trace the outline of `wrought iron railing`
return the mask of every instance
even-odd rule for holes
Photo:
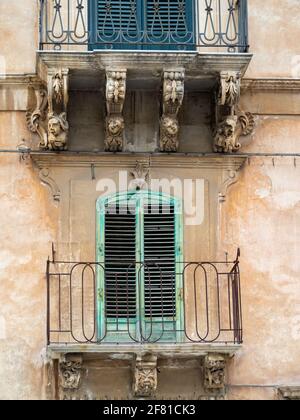
[[[134,50],[186,50],[242,52],[248,52],[248,29],[247,0],[40,0],[40,49],[65,50],[77,51],[109,49]]]
[[[49,345],[96,344],[103,346],[115,343],[124,344],[191,343],[208,344],[212,343],[229,344],[242,344],[242,314],[239,263],[238,259],[233,262],[201,262],[179,263],[172,269],[174,262],[156,261],[144,263],[117,261],[108,263],[68,262],[47,261],[47,336]],[[171,268],[169,274],[165,271],[168,264]]]

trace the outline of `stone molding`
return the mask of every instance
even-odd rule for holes
[[[149,167],[147,167],[142,163],[144,162],[136,161],[136,166],[132,172],[131,170],[131,174],[134,178],[131,184],[136,190],[140,190],[144,188],[145,187],[147,187],[149,179]]]

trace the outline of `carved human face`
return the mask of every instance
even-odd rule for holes
[[[171,118],[165,118],[163,123],[164,125],[164,127],[167,133],[172,136],[176,136],[177,135],[179,130],[178,129],[178,124],[176,120]]]
[[[109,120],[108,127],[109,133],[115,136],[116,135],[117,135],[122,131],[123,127],[123,121],[119,118],[113,118]]]
[[[62,133],[62,128],[60,122],[57,118],[51,118],[49,121],[48,126],[49,132],[52,136],[57,137]]]

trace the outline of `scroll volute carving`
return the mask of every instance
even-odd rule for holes
[[[253,116],[251,113],[240,110],[239,105],[241,86],[241,77],[240,73],[234,72],[221,72],[220,76],[218,93],[216,103],[216,125],[214,131],[214,151],[221,153],[232,153],[237,152],[241,149],[240,137],[248,135],[252,133],[255,125]]]
[[[162,106],[163,112],[160,124],[160,150],[163,152],[174,152],[178,151],[179,145],[179,141],[178,137],[179,133],[179,128],[178,113],[182,105],[184,97],[184,79],[185,75],[184,70],[174,70],[170,71],[165,71],[163,77],[163,102]]]
[[[106,123],[105,146],[105,150],[109,152],[119,152],[123,150],[125,122],[122,114],[126,95],[126,86],[127,70],[119,70],[117,71],[108,71],[106,75],[107,82],[106,87],[106,104],[107,112]]]
[[[28,129],[32,132],[37,134],[40,139],[39,148],[43,150],[66,150],[67,146],[69,126],[67,119],[67,110],[69,97],[68,94],[68,69],[61,69],[59,70],[49,70],[48,76],[47,87],[34,88],[35,98],[35,102],[34,106],[29,108],[26,114],[26,118]]]

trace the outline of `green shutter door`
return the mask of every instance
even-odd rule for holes
[[[99,304],[99,339],[110,342],[138,341],[151,343],[159,341],[169,342],[178,340],[178,333],[181,329],[181,311],[180,292],[182,285],[182,279],[180,275],[180,264],[182,260],[182,237],[180,214],[177,203],[156,194],[144,192],[138,192],[128,196],[122,195],[98,206],[98,233],[97,237],[98,249],[102,251],[102,256],[98,254],[98,261],[103,263],[106,271],[100,270],[99,275],[99,289],[105,292],[100,294],[102,300]]]

